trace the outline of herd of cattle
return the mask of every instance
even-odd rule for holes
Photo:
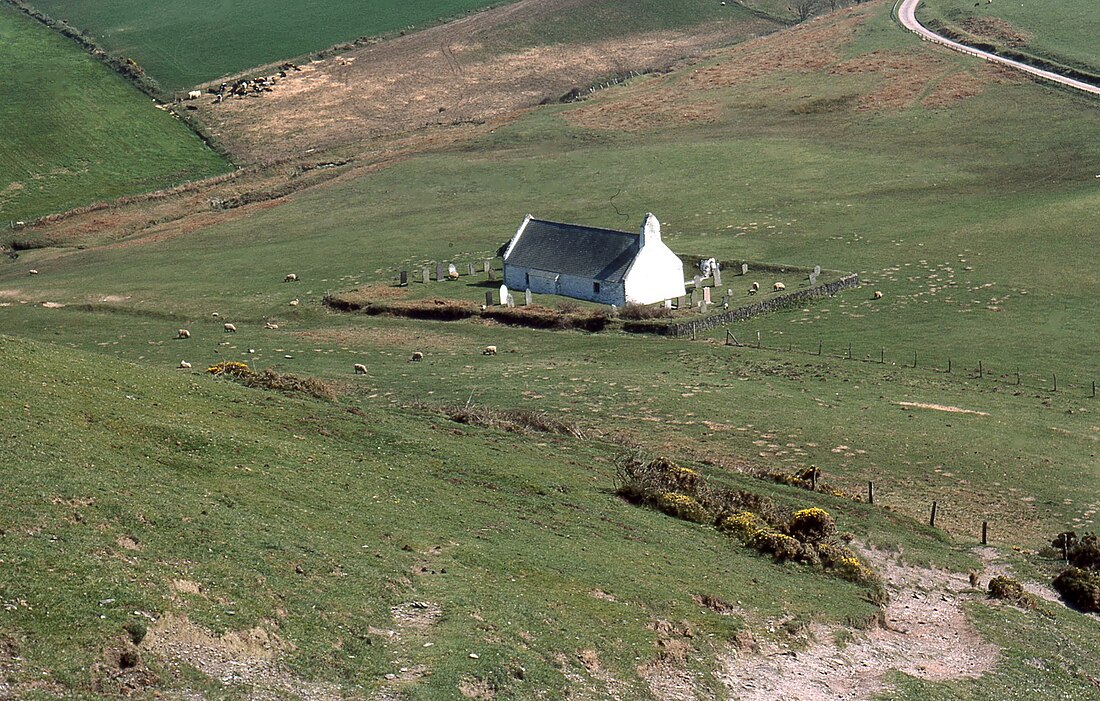
[[[222,82],[216,87],[207,88],[207,92],[214,95],[213,103],[217,104],[227,99],[259,96],[266,92],[272,92],[277,81],[287,76],[290,71],[301,71],[301,67],[289,62],[280,65],[278,73],[267,76],[252,78],[244,78],[230,82]],[[199,99],[204,93],[200,90],[188,91],[187,100]]]

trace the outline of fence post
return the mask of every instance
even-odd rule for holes
[[[1092,381],[1092,392],[1090,396],[1090,398],[1095,398],[1096,396],[1096,380]]]
[[[696,325],[693,321],[692,326],[692,340],[694,341],[696,340],[697,332]]]
[[[917,366],[917,353],[915,350],[913,353],[913,366],[914,370]]]
[[[979,378],[982,378],[984,375],[984,371],[983,364],[981,360],[979,360]]]
[[[935,523],[937,512],[937,502],[933,500],[931,507],[930,520],[929,522],[931,527],[935,527]]]
[[[1053,391],[1057,393],[1057,378],[1056,373],[1052,373],[1053,383]]]
[[[847,359],[851,359],[852,355],[852,343],[850,342],[849,341],[847,355]]]
[[[952,361],[950,357],[948,359],[948,363],[947,372],[949,375],[952,371]]]
[[[981,539],[982,545],[988,545],[988,540],[987,536],[988,534],[988,522],[983,520],[982,525],[982,532]]]
[[[725,345],[732,345],[731,340],[735,341],[736,340],[731,333],[728,328],[726,331],[726,340]]]
[[[874,504],[874,481],[868,481],[868,503],[872,505]]]
[[[822,352],[822,345],[823,345],[822,341],[819,340],[819,344],[817,356],[821,356]]]
[[[1016,384],[1018,387],[1021,383],[1021,377],[1019,369],[1017,367],[1016,372]]]
[[[880,364],[884,364],[884,347],[880,347]]]

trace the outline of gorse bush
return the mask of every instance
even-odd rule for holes
[[[1068,603],[1078,609],[1085,612],[1100,612],[1100,575],[1081,568],[1071,567],[1060,573],[1053,581],[1053,586]]]
[[[835,520],[825,510],[818,508],[810,508],[797,511],[792,515],[788,525],[788,532],[802,542],[814,542],[821,541],[836,534]]]
[[[652,501],[653,505],[662,512],[681,519],[698,523],[708,523],[711,519],[710,514],[691,496],[676,492],[661,492]]]
[[[1025,592],[1022,586],[1017,580],[1003,576],[997,576],[990,580],[988,586],[989,597],[1005,601],[1022,608],[1034,608],[1035,603],[1031,596]]]
[[[250,376],[254,374],[252,370],[247,364],[237,361],[224,361],[215,364],[207,368],[206,372],[217,377],[222,377],[241,378]]]

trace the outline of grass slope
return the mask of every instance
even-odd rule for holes
[[[633,668],[656,657],[654,620],[684,621],[696,631],[692,647],[708,658],[749,620],[715,614],[690,598],[702,594],[738,602],[758,616],[857,624],[875,612],[860,587],[797,566],[782,567],[749,553],[708,527],[693,525],[623,503],[612,495],[614,447],[546,436],[534,440],[453,424],[441,418],[385,408],[349,413],[344,406],[245,389],[195,373],[156,372],[135,365],[0,336],[0,408],[6,417],[2,442],[7,466],[0,477],[6,505],[1,521],[0,642],[21,661],[4,663],[0,684],[24,691],[20,698],[50,698],[67,691],[82,699],[106,696],[135,677],[92,665],[121,648],[125,623],[174,614],[219,635],[260,626],[279,636],[295,683],[335,682],[367,694],[398,666],[429,666],[431,674],[405,685],[416,699],[448,696],[463,682],[481,679],[505,696],[563,698],[579,650],[594,649],[631,698],[646,697]],[[900,520],[864,507],[760,483],[753,487],[792,504],[823,503],[839,515],[842,528],[859,521],[880,530],[896,528]],[[436,624],[392,639],[383,632],[397,627],[390,609],[423,600],[443,610]],[[218,685],[179,672],[148,650],[156,635],[139,651],[161,688],[195,686],[209,694]],[[912,542],[935,558],[945,556],[945,543],[920,535]],[[716,686],[711,662],[695,665],[707,686]]]
[[[0,84],[0,123],[6,125],[0,135],[0,220],[25,220],[96,201],[160,188],[226,171],[227,164],[179,121],[153,107],[149,99],[66,40],[4,4],[0,8],[0,59],[7,68]]]
[[[1095,74],[1100,73],[1100,50],[1095,39],[1100,32],[1100,24],[1093,4],[1087,0],[1059,0],[1045,3],[985,2],[975,4],[966,0],[925,0],[921,6],[920,18],[943,21],[950,26],[1000,46],[1013,49]]]
[[[373,36],[437,22],[491,5],[491,0],[434,0],[430,3],[412,3],[387,0],[363,7],[361,3],[343,0],[307,4],[274,0],[225,3],[212,0],[185,3],[112,0],[88,4],[62,0],[40,0],[33,3],[51,16],[67,18],[71,24],[88,30],[110,52],[132,57],[167,90],[177,90],[251,67],[299,55],[363,36]]]

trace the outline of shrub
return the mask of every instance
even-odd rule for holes
[[[1075,567],[1071,567],[1060,573],[1053,581],[1053,586],[1068,603],[1078,609],[1085,612],[1100,612],[1100,575]]]
[[[1033,608],[1035,604],[1031,596],[1025,592],[1022,586],[1017,580],[1003,576],[998,576],[991,579],[988,585],[989,597],[1006,601],[1021,608]]]
[[[286,392],[299,392],[320,399],[331,402],[336,402],[338,398],[336,390],[332,384],[316,378],[308,377],[301,377],[290,374],[282,374],[266,368],[262,373],[250,373],[239,378],[247,386]]]
[[[652,305],[646,305],[629,302],[619,310],[619,316],[624,319],[631,320],[640,320],[671,317],[671,310],[662,304]]]
[[[758,531],[767,530],[767,524],[763,522],[758,515],[750,511],[740,511],[718,519],[717,527],[721,530],[738,537],[744,542],[748,543]]]
[[[1100,570],[1100,544],[1095,534],[1085,534],[1067,551],[1068,559],[1071,565],[1084,569],[1093,570]]]
[[[250,376],[254,374],[250,367],[245,363],[237,361],[224,361],[215,364],[207,368],[206,372],[215,376],[220,377],[224,376],[234,378],[241,378]]]
[[[147,632],[147,627],[141,620],[133,619],[128,621],[124,624],[123,628],[134,645],[140,644],[145,637]]]
[[[818,508],[811,508],[798,511],[793,514],[788,524],[788,532],[800,541],[809,543],[821,541],[835,534],[837,529],[833,519],[825,510]]]
[[[778,561],[797,560],[804,554],[802,544],[796,539],[790,536],[770,530],[758,530],[749,540],[748,545],[753,548],[763,553],[773,555]]]
[[[688,495],[676,492],[661,492],[652,499],[653,505],[664,513],[681,519],[698,523],[705,523],[710,521],[710,515],[694,498]]]

